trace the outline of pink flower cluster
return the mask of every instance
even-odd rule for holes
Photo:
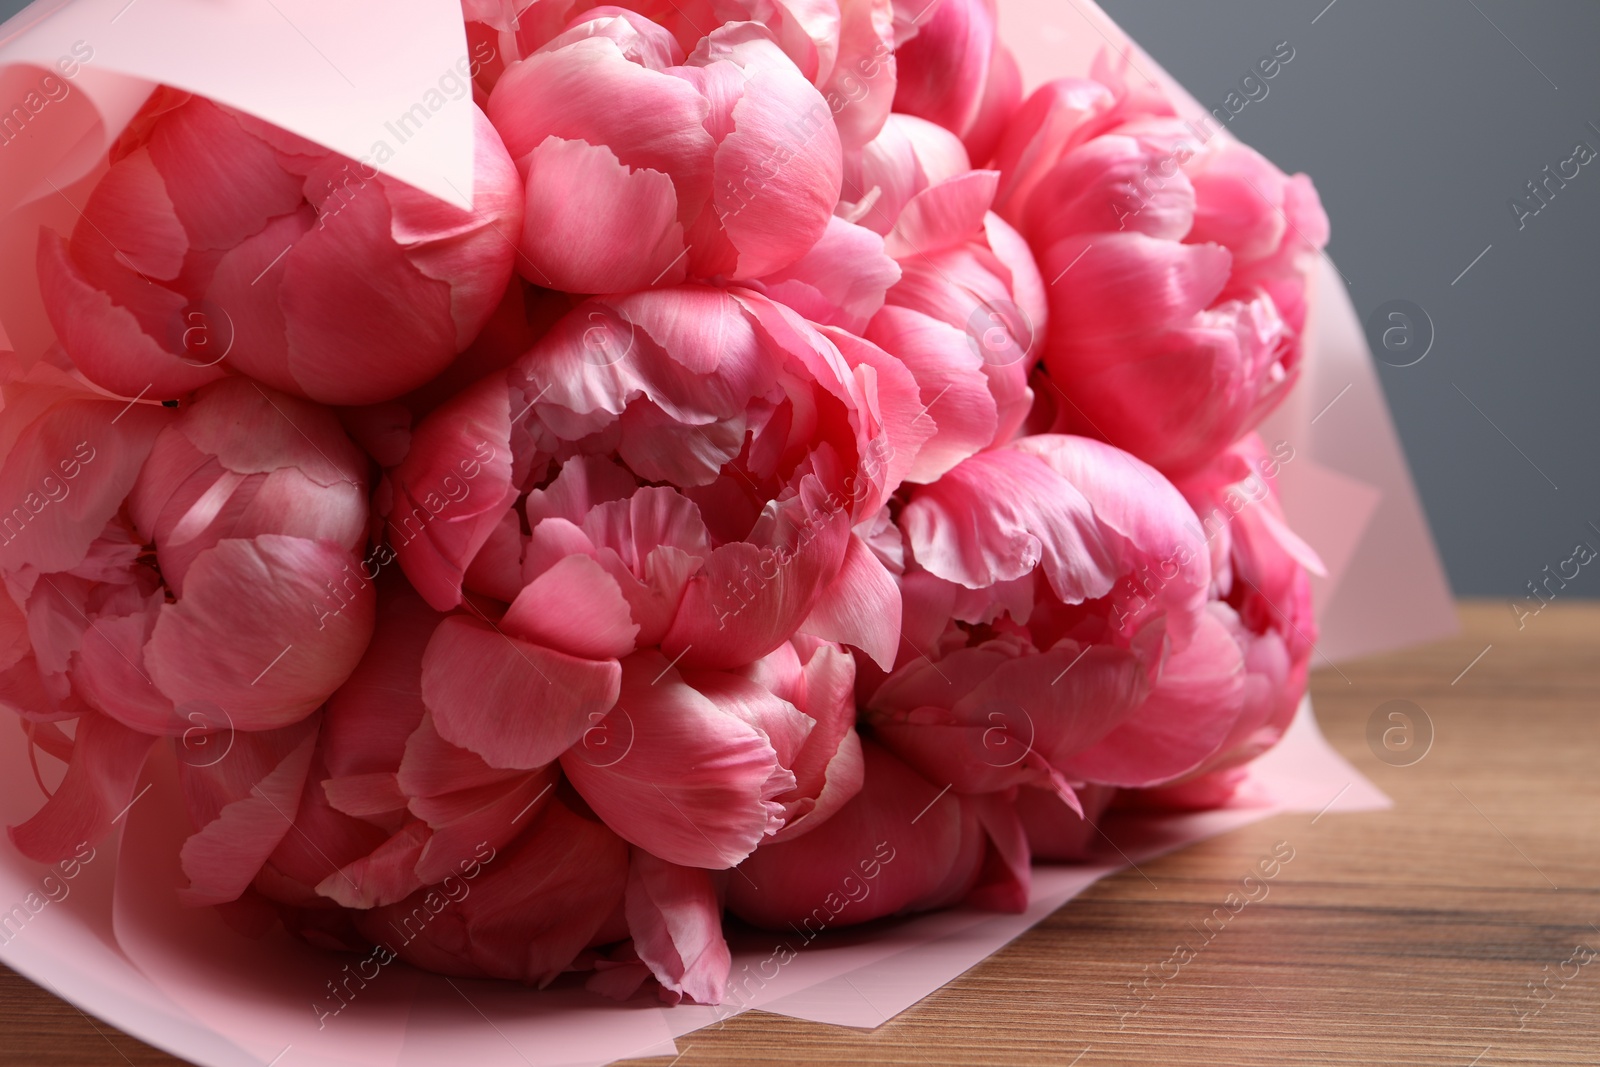
[[[466,0],[475,67],[473,208],[460,210],[241,112],[161,89],[119,139],[71,234],[41,233],[38,278],[59,345],[39,361],[6,360],[0,421],[0,699],[19,716],[48,799],[11,837],[26,855],[53,862],[114,829],[158,748],[169,753],[194,830],[181,851],[185,899],[254,929],[278,922],[320,946],[387,953],[441,973],[547,983],[574,972],[600,992],[720,1002],[730,979],[723,918],[809,931],[960,903],[1020,910],[1033,858],[1081,858],[1110,808],[1224,802],[1249,761],[1281,736],[1304,689],[1313,633],[1305,575],[1317,558],[1285,525],[1270,482],[1294,453],[1251,432],[1297,377],[1309,271],[1328,226],[1312,186],[1224,136],[1201,140],[1160,94],[1108,67],[1022,95],[1016,65],[996,34],[994,0],[641,0],[632,7]]]

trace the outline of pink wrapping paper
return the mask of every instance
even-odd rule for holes
[[[1100,878],[1149,858],[1280,812],[1360,812],[1387,807],[1388,800],[1325,743],[1306,702],[1285,741],[1251,767],[1250,781],[1227,809],[1191,815],[1122,820],[1107,827],[1117,845],[1101,863],[1036,867],[1030,907],[1019,916],[954,909],[801,944],[770,980],[773,934],[735,943],[734,976],[762,974],[752,993],[719,1008],[609,1002],[575,989],[534,993],[514,985],[442,979],[391,962],[335,1016],[318,1017],[328,988],[356,958],[321,953],[279,934],[255,942],[232,931],[216,913],[177,904],[177,850],[186,826],[168,764],[153,762],[138,800],[67,888],[0,945],[0,960],[88,1012],[197,1064],[416,1067],[437,1063],[573,1065],[676,1052],[675,1039],[751,1008],[845,1026],[876,1027],[981,961]],[[158,80],[200,92],[359,158],[385,137],[399,149],[380,170],[457,203],[472,181],[467,109],[448,100],[400,147],[384,123],[415,105],[466,49],[455,0],[133,0],[38,2],[0,29],[0,101],[16,98],[81,41],[94,51],[70,80],[71,92],[33,117],[23,137],[0,147],[0,344],[31,358],[52,342],[31,270],[37,226],[69,227],[109,145]],[[1323,556],[1329,574],[1318,581],[1319,665],[1449,633],[1455,626],[1453,607],[1351,303],[1332,264],[1325,261],[1316,291],[1305,377],[1262,434],[1296,449],[1278,479],[1289,522]],[[1186,109],[1197,104],[1088,0],[1001,0],[1002,33],[1015,50],[1027,83],[1086,71],[1102,48],[1127,57],[1131,77],[1156,79]],[[39,804],[20,731],[0,734],[0,820],[20,823]],[[44,870],[0,841],[0,913],[42,891]]]

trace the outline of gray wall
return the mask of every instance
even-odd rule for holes
[[[1344,0],[1169,0],[1101,0],[1106,8],[1143,46],[1209,106],[1218,106],[1260,56],[1287,39],[1296,56],[1269,84],[1268,96],[1246,106],[1229,127],[1286,169],[1313,174],[1334,224],[1331,250],[1364,317],[1399,299],[1422,307],[1435,328],[1434,344],[1421,363],[1379,370],[1453,585],[1459,594],[1518,596],[1529,582],[1568,559],[1579,538],[1599,546],[1600,452],[1594,329],[1600,306],[1593,239],[1600,230],[1600,158],[1588,164],[1521,228],[1506,201],[1571,156],[1579,139],[1599,150],[1600,84],[1600,4],[1592,0]],[[1562,596],[1600,596],[1599,559],[1562,590]],[[17,0],[0,0],[0,18],[24,6]]]
[[[1108,12],[1203,103],[1217,108],[1256,60],[1287,39],[1296,56],[1229,127],[1285,169],[1312,174],[1333,223],[1330,253],[1347,279],[1357,311],[1369,318],[1391,300],[1407,300],[1425,310],[1436,332],[1432,349],[1411,367],[1380,365],[1380,376],[1455,591],[1461,595],[1515,596],[1569,558],[1581,538],[1599,547],[1600,487],[1600,375],[1595,326],[1600,307],[1595,237],[1600,234],[1600,156],[1519,224],[1507,201],[1520,193],[1535,208],[1525,184],[1570,159],[1579,140],[1599,150],[1600,104],[1600,4],[1590,0],[1348,0],[1179,0],[1099,0]],[[1593,561],[1559,595],[1600,596],[1600,560]],[[1368,328],[1377,353],[1382,331]]]

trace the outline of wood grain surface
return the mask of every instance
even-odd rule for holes
[[[1498,601],[1462,603],[1462,635],[1428,647],[1318,670],[1311,683],[1319,719],[1334,745],[1395,799],[1394,810],[1371,815],[1278,816],[1102,881],[1004,950],[874,1032],[833,1028],[753,1012],[682,1040],[680,1057],[636,1062],[653,1067],[756,1064],[1235,1065],[1363,1064],[1463,1066],[1600,1064],[1600,604],[1553,604],[1519,630],[1509,607]],[[179,1064],[0,968],[0,1065]],[[1279,841],[1294,848],[1266,897],[1250,905],[1180,968],[1164,962]],[[1410,701],[1432,727],[1432,744],[1419,761],[1368,744],[1368,721],[1392,700]],[[1154,996],[1136,997],[1129,985],[1159,971]]]

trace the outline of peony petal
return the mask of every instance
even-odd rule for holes
[[[858,521],[877,512],[911,472],[919,455],[938,428],[926,415],[927,406],[920,396],[919,383],[905,363],[871,342],[834,327],[823,327],[819,332],[834,345],[853,372],[850,384],[860,388],[861,394],[850,398],[861,413],[857,443],[858,467],[853,484],[847,479],[853,518]]]
[[[400,789],[394,772],[376,772],[324,779],[322,787],[328,803],[333,809],[360,819],[386,815],[407,808],[407,798]]]
[[[889,233],[907,201],[928,186],[968,172],[973,168],[961,140],[945,128],[912,115],[891,113],[878,135],[860,151],[859,158],[849,154],[846,159],[845,199],[852,204],[841,203],[839,213],[882,235]]]
[[[8,828],[12,842],[23,855],[42,863],[55,863],[104,838],[136,799],[133,791],[155,738],[130,730],[108,718],[92,714],[80,719],[67,772],[57,790],[37,813],[24,823]]]
[[[161,573],[172,592],[181,598],[187,570],[195,559],[223,539],[275,534],[330,541],[356,553],[366,544],[368,525],[365,479],[367,460],[349,440],[331,413],[282,394],[271,394],[252,381],[236,377],[206,386],[155,444],[128,501],[143,537],[156,543]],[[328,598],[333,608],[342,597],[336,589]],[[352,575],[346,584],[359,585],[363,579]]]
[[[897,109],[930,119],[966,138],[977,121],[997,44],[996,9],[994,0],[940,0],[929,10],[913,7],[915,34],[899,49],[899,81],[895,100]]]
[[[825,100],[790,64],[754,63],[745,68],[746,88],[732,112],[733,132],[722,139],[715,152],[715,211],[738,255],[734,278],[756,278],[795,262],[824,235],[841,187],[842,165],[839,135]]]
[[[1184,143],[1186,127],[1173,119],[1154,126],[1146,125],[1095,138],[1067,153],[1036,188],[1021,227],[1040,249],[1077,234],[1106,236],[1130,231],[1169,241],[1189,240],[1195,244],[1209,240],[1193,233],[1197,197],[1188,175],[1177,165],[1192,152]]]
[[[648,573],[652,556],[661,548],[676,549],[689,556],[702,557],[711,551],[710,541],[698,506],[679,493],[664,487],[645,486],[633,491],[626,500],[606,501],[591,509],[580,521],[584,531],[595,543],[612,549],[632,573],[644,577]]]
[[[669,175],[650,169],[629,170],[607,147],[551,136],[524,157],[526,201],[518,267],[531,282],[573,293],[625,292],[660,285],[677,285],[685,279],[685,240],[675,188]]]
[[[1025,829],[1030,853],[1036,860],[1078,862],[1092,859],[1101,839],[1096,827],[1107,807],[1119,792],[1111,787],[1089,785],[1080,788],[1082,813],[1072,810],[1054,792],[1028,787],[1019,788],[1014,805]]]
[[[1167,619],[1167,635],[1177,650],[1188,642],[1202,612],[1211,576],[1199,520],[1177,490],[1164,477],[1139,460],[1110,445],[1089,438],[1044,434],[1021,439],[1014,446],[1017,452],[1037,456],[1084,494],[1105,532],[1104,543],[1118,556],[1123,579],[1118,584],[1118,624],[1128,635],[1157,616]],[[1166,609],[1161,613],[1146,610],[1155,603]]]
[[[628,603],[616,582],[592,557],[574,554],[541,573],[520,592],[501,622],[505,630],[519,638],[575,656],[593,660],[619,659],[633,652],[639,628],[632,620]]]
[[[345,865],[322,880],[315,888],[318,895],[346,908],[367,909],[394,903],[405,898],[425,884],[416,871],[418,857],[428,836],[426,827],[419,823],[411,823],[367,854]]]
[[[507,844],[532,823],[530,818],[541,810],[559,776],[558,768],[553,765],[543,771],[520,776],[502,785],[462,791],[427,800],[413,799],[412,810],[428,822],[433,831],[415,864],[417,876],[425,882],[437,881],[459,869],[461,863],[485,843],[497,848]]]
[[[937,576],[975,590],[1023,576],[1041,565],[1057,597],[1070,604],[1106,595],[1118,574],[1115,559],[1102,537],[1088,501],[1073,485],[1031,454],[1008,450],[976,454],[944,475],[938,482],[917,489],[902,515],[902,525],[917,563]]]
[[[688,581],[675,621],[661,643],[663,651],[682,658],[686,665],[717,668],[738,666],[763,656],[788,639],[808,616],[827,585],[837,577],[850,536],[848,513],[840,509],[827,510],[814,501],[805,524],[775,550],[744,542],[726,544],[714,550],[698,573]]]
[[[633,848],[625,900],[629,929],[636,952],[666,990],[691,997],[696,1003],[714,1005],[722,1002],[731,968],[731,954],[722,933],[722,905],[708,871],[676,865],[660,859],[643,849]]]
[[[926,255],[943,250],[965,240],[981,227],[994,198],[999,178],[999,171],[974,170],[931,186],[915,195],[905,206],[885,242],[885,251],[896,259]]]
[[[442,738],[479,755],[493,767],[532,769],[553,761],[616,703],[621,672],[615,660],[600,661],[572,656],[496,631],[486,622],[455,615],[439,625],[423,657],[422,692]]]
[[[885,253],[884,240],[873,231],[832,216],[821,238],[801,257],[785,267],[765,275],[753,286],[814,322],[832,325],[860,334],[883,305],[885,293],[900,279],[900,267]]]
[[[839,0],[838,57],[828,78],[818,84],[827,99],[843,147],[847,150],[858,149],[876,137],[889,119],[897,84],[896,74],[894,8],[892,0]]]
[[[723,712],[737,717],[763,734],[774,751],[779,767],[788,768],[797,758],[816,722],[788,701],[746,676],[725,671],[680,671],[681,679],[712,702]]]
[[[965,331],[905,307],[887,306],[874,318],[866,337],[905,364],[917,381],[923,407],[919,420],[935,431],[916,453],[915,462],[905,476],[911,482],[932,482],[971,455],[994,443],[998,427],[998,412],[980,342],[974,338],[970,321]]]
[[[1031,855],[1025,826],[1012,800],[997,793],[963,799],[963,803],[976,812],[988,842],[987,855],[976,885],[965,899],[965,904],[984,909],[1012,913],[1024,912],[1029,904],[1031,881]]]
[[[1054,762],[1069,777],[1110,785],[1142,788],[1170,781],[1196,768],[1223,743],[1243,709],[1245,690],[1244,662],[1232,634],[1216,614],[1207,612],[1189,645],[1166,658],[1154,689],[1126,720],[1090,748]]]
[[[323,486],[365,482],[367,459],[345,433],[335,413],[319,405],[285,394],[269,391],[249,380],[232,378],[208,386],[182,408],[172,433],[182,435],[197,451],[215,457],[224,468],[237,474],[267,474],[292,465]]]
[[[408,749],[409,738],[423,719],[420,663],[428,643],[442,616],[432,611],[412,589],[392,574],[379,581],[376,623],[371,641],[351,676],[326,703],[322,721],[320,754],[329,778],[393,774]]]
[[[1002,43],[996,41],[978,111],[964,138],[970,154],[975,160],[986,161],[991,159],[1021,102],[1023,82],[1020,69],[1011,50]]]
[[[218,816],[185,841],[181,851],[182,867],[191,884],[178,892],[181,900],[189,906],[213,905],[236,900],[244,893],[267,860],[292,827],[306,781],[317,739],[314,730],[245,796],[224,807]]]
[[[314,216],[308,205],[296,211],[274,217],[265,227],[218,256],[203,291],[202,314],[207,307],[222,309],[229,329],[224,357],[217,367],[244,374],[279,390],[295,393],[302,392],[288,368],[287,313],[278,293],[296,242],[314,225]],[[215,328],[208,317],[196,320],[197,325]],[[210,342],[210,331],[192,337]]]
[[[1036,338],[1046,335],[1049,310],[1045,284],[1028,243],[1014,228],[997,214],[990,212],[984,218],[984,232],[986,241],[995,256],[1008,270],[1010,287],[1014,300],[1031,326]]]
[[[1001,665],[953,705],[953,713],[963,721],[981,720],[1002,728],[985,739],[986,745],[999,740],[997,763],[1017,757],[1016,744],[1026,730],[1028,746],[1058,768],[1065,757],[1097,742],[1138,707],[1148,691],[1148,665],[1129,651],[1103,645],[1082,646],[1068,639],[1037,655],[1017,657]],[[1023,724],[1014,722],[1015,709],[1023,711]]]
[[[454,352],[466,348],[479,334],[498,307],[512,277],[518,251],[511,241],[521,230],[524,192],[517,170],[487,116],[474,105],[472,112],[474,144],[471,208],[465,210],[408,185],[381,176],[377,181],[391,208],[391,238],[405,250],[410,263],[424,275],[450,285],[450,310],[455,329]],[[348,160],[340,173],[350,175]]]
[[[959,793],[986,793],[1021,784],[1044,785],[1056,778],[1048,766],[1097,742],[1135,709],[1148,691],[1145,665],[1130,653],[1107,646],[1081,646],[1069,640],[1041,654],[1007,656],[999,650],[982,646],[958,650],[935,664],[915,664],[892,677],[872,698],[873,706],[891,714],[874,720],[878,737],[926,778],[950,782]]]
[[[1178,478],[1203,466],[1271,411],[1297,379],[1301,349],[1269,296],[1260,293],[1246,304],[1233,300],[1201,312],[1180,326],[1140,336],[1087,341],[1081,344],[1064,342],[1058,329],[1045,355],[1046,365],[1075,400],[1058,428],[1099,435]]]
[[[796,798],[786,802],[786,824],[770,839],[775,843],[796,837],[822,824],[860,791],[863,781],[863,761],[860,736],[856,733],[855,660],[849,653],[831,644],[819,642],[806,655],[797,687],[804,692],[791,692],[786,696],[816,721],[797,757],[789,763],[796,777]],[[760,663],[748,673],[761,681]]]
[[[174,212],[175,205],[149,148],[141,146],[115,162],[91,192],[83,213],[83,226],[75,227],[72,242],[74,257],[103,286],[119,287],[110,275],[134,274],[147,280],[174,282],[182,272],[190,241]]]
[[[525,568],[535,575],[550,565],[548,561],[576,553],[592,555],[619,588],[638,631],[633,643],[639,647],[657,644],[674,619],[686,585],[710,550],[698,506],[666,487],[644,487],[627,499],[603,504],[589,512],[581,531],[563,520],[546,520],[534,531]]]
[[[1115,93],[1100,82],[1085,78],[1057,78],[1036,90],[1014,115],[997,148],[994,164],[1003,173],[995,209],[1014,225],[1024,213],[1036,186],[1049,172],[1069,145],[1079,138],[1117,104]]]
[[[407,577],[426,601],[437,610],[449,610],[461,602],[461,584],[470,561],[494,532],[518,495],[513,485],[509,394],[502,377],[494,374],[445,403],[418,427],[404,461],[388,475],[395,501],[385,518],[385,534]]]
[[[645,652],[624,662],[621,695],[602,728],[627,742],[620,756],[607,749],[575,748],[562,755],[562,769],[597,814],[623,838],[672,863],[717,869],[733,866],[748,855],[781,818],[782,808],[772,799],[794,785],[793,775],[782,771],[767,736],[686,684],[659,653]]]
[[[521,523],[515,509],[507,509],[471,560],[462,579],[464,594],[476,594],[507,603],[513,602],[524,587],[525,552],[528,539],[524,537]]]
[[[1195,200],[1193,227],[1185,239],[1193,243],[1214,242],[1228,247],[1242,264],[1267,259],[1283,244],[1291,221],[1281,207],[1289,178],[1251,148],[1234,142],[1203,153],[1190,168]],[[1316,234],[1326,242],[1326,231]]]
[[[2,432],[12,439],[0,464],[0,496],[11,508],[0,515],[0,567],[11,573],[30,566],[46,573],[73,569],[80,564],[132,488],[159,432],[170,421],[170,412],[156,406],[87,399],[63,399],[21,426],[7,425]],[[18,420],[26,418],[27,411],[8,389],[7,405],[0,423],[11,423],[14,404]]]
[[[166,208],[182,226],[189,245],[196,249],[225,250],[263,229],[270,218],[295,211],[303,201],[302,179],[281,167],[274,146],[246,131],[229,111],[197,95],[182,106],[163,115],[151,134],[148,151],[172,201]]]
[[[294,819],[294,832],[284,835],[253,883],[253,889],[270,900],[295,907],[325,910],[330,899],[318,890],[332,877],[339,880],[352,900],[362,893],[361,885],[345,869],[379,850],[394,836],[391,830],[372,821],[351,817],[329,806],[322,786],[323,774],[315,757]]]
[[[146,611],[126,615],[94,617],[69,672],[74,688],[88,704],[128,727],[154,736],[183,734],[193,725],[178,713],[172,701],[152,682],[144,648],[159,615],[159,602],[154,596]]]
[[[630,498],[637,486],[637,481],[626,469],[604,457],[578,455],[564,463],[556,478],[546,486],[532,490],[527,497],[525,509],[530,527],[536,527],[546,518],[562,518],[576,525],[583,523],[591,510],[603,503]]]
[[[1135,232],[1095,234],[1066,238],[1043,249],[1039,264],[1045,276],[1058,279],[1048,288],[1057,328],[1054,335],[1076,344],[1091,340],[1113,340],[1183,325],[1214,301],[1227,281],[1232,256],[1220,244],[1184,245]]]
[[[845,559],[839,573],[827,587],[800,628],[801,632],[860,648],[884,670],[892,670],[901,634],[901,599],[899,586],[885,566],[857,535],[852,534],[846,548]]]
[[[283,260],[277,294],[285,315],[286,366],[290,390],[329,404],[359,404],[388,400],[426,382],[445,368],[458,350],[450,284],[425,275],[390,237],[392,217],[388,201],[377,189],[346,199],[333,222],[302,233]]]
[[[402,793],[421,808],[426,809],[432,800],[461,791],[475,791],[487,786],[500,786],[529,776],[522,770],[491,767],[479,756],[441,738],[431,714],[425,716],[406,740],[402,758],[395,776]],[[426,820],[429,816],[420,810],[415,813]]]
[[[184,598],[163,608],[145,651],[151,679],[177,704],[206,699],[227,709],[238,729],[269,729],[298,721],[311,713],[345,681],[357,665],[372,633],[374,596],[370,584],[363,585],[336,615],[318,611],[329,585],[339,581],[352,558],[342,547],[292,537],[265,535],[249,540],[225,540],[198,558],[187,574]]]
[[[596,36],[553,51],[535,54],[512,66],[496,85],[487,111],[513,159],[520,162],[549,136],[607,146],[632,170],[647,168],[673,176],[680,203],[700,203],[710,192],[713,140],[703,124],[709,111],[705,99],[685,80],[638,66],[623,58],[615,42]],[[559,99],[561,107],[548,106]]]

